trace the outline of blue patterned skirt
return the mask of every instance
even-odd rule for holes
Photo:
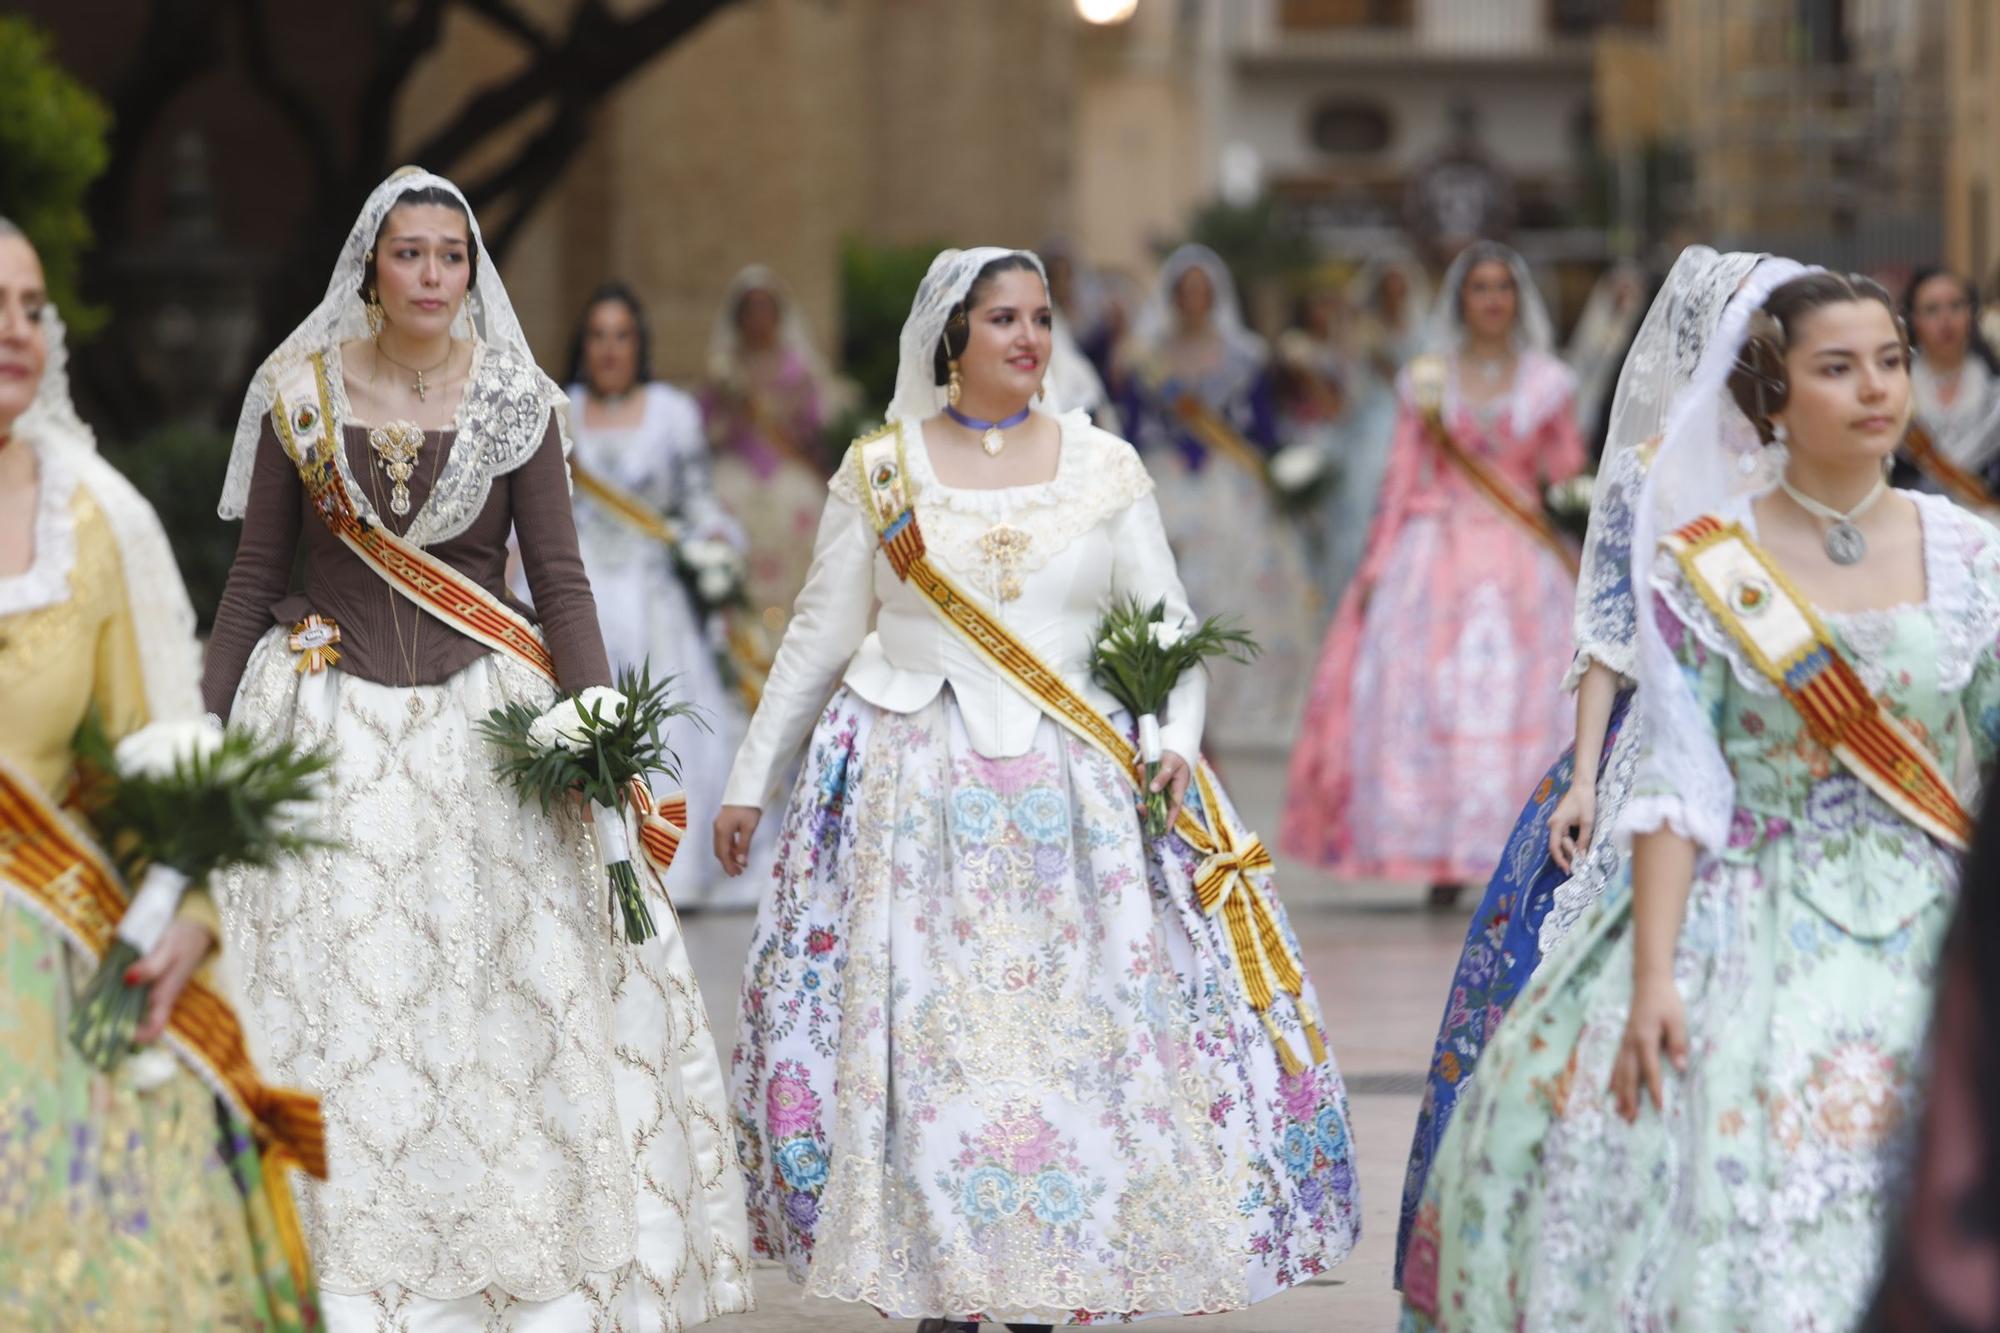
[[[1525,988],[1540,959],[1538,936],[1557,889],[1570,878],[1548,853],[1548,822],[1573,778],[1574,746],[1567,748],[1540,781],[1515,824],[1497,868],[1472,919],[1448,997],[1415,1130],[1400,1213],[1395,1264],[1396,1287],[1401,1290],[1404,1259],[1416,1210],[1431,1166],[1463,1086],[1470,1080],[1479,1056],[1513,999]],[[1616,698],[1601,751],[1600,771],[1612,752],[1633,695],[1628,689]]]

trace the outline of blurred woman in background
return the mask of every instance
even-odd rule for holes
[[[1572,721],[1558,689],[1570,654],[1569,613],[1574,595],[1575,556],[1542,517],[1542,485],[1574,476],[1587,461],[1573,414],[1573,375],[1551,354],[1551,323],[1522,258],[1505,247],[1482,241],[1461,255],[1447,275],[1427,339],[1429,351],[1404,370],[1393,454],[1364,560],[1327,638],[1306,719],[1293,751],[1282,839],[1288,851],[1350,877],[1427,881],[1437,904],[1453,902],[1464,882],[1487,880],[1515,819],[1518,796],[1569,737]]]
[[[1317,596],[1300,527],[1281,514],[1267,468],[1279,441],[1268,348],[1244,323],[1233,278],[1219,256],[1203,245],[1186,245],[1169,257],[1133,332],[1120,415],[1159,487],[1159,505],[1193,605],[1233,619],[1263,646],[1255,671],[1225,663],[1214,671],[1209,698],[1212,733],[1232,747],[1279,750],[1293,736],[1311,668],[1311,639],[1320,621]]]
[[[606,647],[614,671],[647,664],[655,678],[673,676],[676,696],[702,710],[700,719],[678,718],[666,739],[682,766],[679,776],[654,775],[661,792],[685,790],[690,827],[706,827],[719,805],[718,775],[725,772],[748,719],[740,694],[726,679],[726,601],[743,587],[739,569],[745,534],[718,502],[711,486],[709,449],[700,407],[691,396],[652,377],[649,328],[635,293],[613,282],[593,293],[579,318],[567,380],[574,448],[570,459],[578,543],[599,611]],[[716,905],[711,896],[728,888],[706,857],[678,856],[664,879],[676,906]]]
[[[1910,369],[1915,412],[1911,432],[1899,457],[1899,482],[1946,495],[1975,510],[1992,513],[2000,480],[2000,364],[1979,329],[1979,299],[1972,282],[1941,266],[1919,269],[1906,288],[1901,311],[1916,353]]]

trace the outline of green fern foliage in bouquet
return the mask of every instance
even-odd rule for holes
[[[1137,719],[1147,787],[1158,774],[1161,757],[1158,717],[1185,671],[1197,668],[1207,670],[1211,659],[1222,658],[1247,665],[1261,650],[1252,635],[1216,616],[1191,628],[1183,622],[1168,622],[1163,599],[1150,604],[1129,595],[1114,601],[1099,618],[1090,663],[1091,677]],[[1146,791],[1144,828],[1149,837],[1163,837],[1167,831],[1167,793]]]
[[[701,710],[672,698],[672,676],[654,681],[648,665],[621,671],[615,688],[593,687],[564,698],[542,712],[520,701],[489,713],[477,730],[500,754],[498,771],[525,803],[534,799],[547,814],[561,798],[579,797],[590,805],[596,834],[607,867],[612,905],[621,912],[627,941],[640,944],[658,934],[642,891],[623,820],[622,806],[634,781],[646,786],[650,774],[659,773],[678,783],[680,762],[663,738],[672,721],[681,717],[707,729]]]
[[[137,887],[99,967],[81,995],[71,1027],[71,1040],[94,1067],[108,1071],[129,1049],[148,998],[150,986],[125,982],[128,969],[156,945],[173,918],[185,889],[230,868],[273,866],[280,858],[330,845],[304,827],[333,761],[330,751],[259,738],[242,729],[219,729],[205,720],[151,724],[113,744],[93,710],[72,741],[82,777],[79,803],[125,880]]]

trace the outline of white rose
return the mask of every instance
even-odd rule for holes
[[[605,725],[616,725],[624,721],[630,702],[617,690],[609,687],[599,686],[585,689],[578,697],[576,705],[579,719],[593,712],[597,713]]]
[[[553,720],[545,714],[536,718],[528,727],[527,738],[530,748],[545,752],[559,748],[561,744]]]
[[[154,723],[142,728],[121,740],[114,749],[114,762],[120,774],[129,777],[168,778],[183,763],[213,755],[222,745],[222,733],[205,720]]]
[[[1270,474],[1273,482],[1286,492],[1297,492],[1310,486],[1324,473],[1327,461],[1324,452],[1316,446],[1308,444],[1294,444],[1283,449],[1273,456],[1270,465]]]
[[[734,580],[729,569],[711,566],[701,570],[696,581],[698,590],[704,600],[710,603],[720,602],[730,594],[734,586]]]
[[[732,562],[735,555],[734,548],[727,543],[711,539],[698,539],[687,540],[683,545],[683,552],[689,563],[703,570],[726,567]]]
[[[1170,650],[1178,646],[1186,637],[1186,628],[1182,625],[1163,622],[1154,622],[1150,627],[1149,632],[1152,642],[1164,650]]]
[[[529,741],[535,748],[546,751],[561,748],[577,754],[587,747],[588,739],[588,726],[576,699],[563,699],[536,719],[529,729]]]

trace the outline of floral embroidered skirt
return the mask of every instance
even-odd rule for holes
[[[1108,759],[1045,719],[1026,754],[990,759],[972,750],[950,689],[913,714],[886,713],[841,690],[821,717],[783,823],[777,886],[760,909],[743,989],[734,1071],[734,1115],[750,1191],[752,1244],[817,1294],[870,1303],[888,1314],[1085,1324],[1239,1308],[1328,1269],[1352,1248],[1360,1221],[1345,1092],[1331,1056],[1315,1063],[1300,1013],[1318,1017],[1311,985],[1260,1014],[1250,1008],[1221,924],[1196,905],[1192,853],[1175,837],[1146,845],[1129,786]],[[1265,876],[1250,887],[1269,906],[1285,948],[1297,947]],[[1279,1042],[1298,1069],[1285,1073]]]
[[[1852,1329],[1862,1317],[1875,1281],[1917,1112],[1934,974],[1951,908],[1953,863],[1843,774],[1821,782],[1825,807],[1874,813],[1814,828],[1739,808],[1728,852],[1701,859],[1673,963],[1690,1040],[1687,1073],[1666,1068],[1664,1112],[1644,1103],[1634,1124],[1618,1117],[1607,1087],[1632,1000],[1631,894],[1605,894],[1543,966],[1492,1038],[1441,1144],[1420,1204],[1403,1272],[1405,1330],[1751,1330],[1796,1333]]]
[[[297,1291],[266,1190],[271,1183],[248,1127],[163,1045],[127,1059],[108,1075],[96,1074],[76,1053],[67,1036],[72,1003],[95,969],[58,932],[9,897],[0,895],[0,1201],[0,1328],[47,1329],[302,1330],[319,1326],[310,1292]]]
[[[1461,957],[1451,983],[1412,1144],[1399,1223],[1395,1270],[1398,1287],[1412,1226],[1430,1166],[1458,1100],[1471,1080],[1482,1050],[1517,995],[1524,989],[1543,955],[1539,946],[1545,921],[1569,878],[1548,852],[1549,820],[1573,780],[1574,746],[1568,747],[1536,787],[1519,817],[1471,923]],[[1632,696],[1628,690],[1617,697],[1602,748],[1599,787],[1612,763]],[[1609,830],[1617,809],[1602,800],[1592,847],[1615,842]],[[1587,864],[1579,859],[1579,878]]]

